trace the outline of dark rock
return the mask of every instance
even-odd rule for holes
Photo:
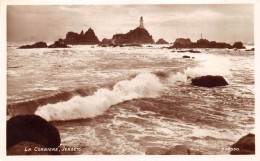
[[[154,47],[152,45],[148,45],[147,47]]]
[[[190,58],[190,56],[185,55],[183,56],[181,57],[183,58]]]
[[[176,39],[173,46],[169,47],[169,49],[176,48],[233,48],[232,45],[225,43],[221,42],[209,41],[206,39],[200,39],[196,41],[198,42],[191,42],[190,39],[186,39],[181,38],[177,39]]]
[[[113,35],[112,39],[115,44],[154,44],[154,41],[152,37],[146,29],[144,28],[137,27],[136,29],[132,30],[125,34],[117,34]]]
[[[192,50],[182,50],[184,51],[180,50],[176,52],[184,52],[197,53],[202,53],[200,51]]]
[[[190,50],[187,52],[194,53],[200,53],[202,52],[194,50]]]
[[[162,39],[160,39],[155,43],[158,44],[170,44],[168,42],[161,38]]]
[[[27,141],[23,141],[11,147],[7,150],[7,155],[58,155],[60,154],[59,149],[60,148],[53,148],[49,149],[49,148],[41,144],[39,144],[32,142]]]
[[[208,87],[223,86],[228,85],[227,81],[221,76],[217,76],[207,75],[208,76],[204,76],[193,78],[192,80],[192,84],[196,86]]]
[[[95,34],[93,29],[89,28],[88,31],[84,32],[86,33],[84,35],[83,29],[80,34],[73,32],[69,32],[66,34],[66,38],[64,39],[64,43],[68,44],[81,45],[90,45],[99,44],[100,42]]]
[[[47,48],[47,46],[46,42],[36,42],[35,44],[29,45],[24,45],[18,48],[22,49],[35,48]]]
[[[69,46],[66,46],[68,45],[60,41],[55,41],[54,44],[49,45],[48,48],[69,48]]]
[[[198,151],[194,151],[189,149],[184,145],[178,145],[176,146],[172,149],[168,150],[165,154],[164,152],[164,155],[202,155],[202,153]]]
[[[186,38],[177,38],[174,43],[175,44],[186,45],[190,45],[192,43],[190,39],[188,38],[184,39]]]
[[[55,127],[44,119],[39,116],[35,115],[19,115],[12,118],[7,121],[7,149],[23,141],[29,141],[44,145],[44,146],[53,148],[59,146],[61,142],[60,136],[59,132],[56,127]]]
[[[102,45],[106,45],[113,44],[113,43],[112,39],[108,39],[104,38],[101,43]]]
[[[242,49],[246,48],[245,47],[245,45],[244,47],[242,42],[236,42],[233,44],[233,48]]]
[[[237,155],[242,154],[240,155],[249,154],[255,154],[255,135],[253,134],[249,134],[245,136],[240,139],[234,144],[230,147],[235,149],[233,150],[232,150],[230,154],[233,155]],[[235,150],[238,149],[240,150]]]

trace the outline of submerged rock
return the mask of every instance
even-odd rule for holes
[[[165,153],[163,154],[166,155],[202,155],[202,153],[200,152],[188,149],[185,145],[178,145],[173,148],[169,150]]]
[[[197,53],[202,53],[200,51],[192,50],[180,50],[176,52],[184,52]]]
[[[216,76],[208,75],[207,76],[203,76],[194,78],[192,80],[192,84],[196,86],[207,87],[223,86],[228,85],[227,81],[223,78],[225,77],[220,76]]]
[[[255,154],[255,135],[253,134],[249,134],[245,136],[240,139],[234,144],[230,147],[233,148],[235,149],[233,150],[232,150],[230,154],[232,155],[247,154]]]
[[[138,44],[128,44],[124,45],[124,46],[128,47],[126,46],[131,46],[142,47],[142,45]]]
[[[23,49],[36,48],[47,48],[47,43],[45,42],[37,42],[31,45],[24,45],[18,48]]]
[[[185,55],[183,56],[181,57],[183,58],[190,58],[190,56]]]
[[[39,116],[35,115],[19,115],[12,118],[7,121],[7,149],[23,141],[28,141],[43,145],[47,147],[54,148],[58,147],[60,145],[61,141],[59,132],[56,127],[55,127],[44,119]]]

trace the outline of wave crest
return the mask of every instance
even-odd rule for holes
[[[49,104],[40,107],[36,110],[35,114],[40,116],[44,118],[49,121],[64,120],[69,120],[87,118],[94,117],[101,114],[107,110],[110,106],[129,100],[140,98],[154,98],[159,97],[162,93],[167,87],[163,85],[160,81],[158,77],[153,74],[149,73],[141,73],[134,78],[130,80],[125,80],[121,81],[114,85],[112,91],[106,88],[102,88],[96,91],[93,95],[84,97],[76,96],[69,100],[65,102],[61,102],[54,104]]]

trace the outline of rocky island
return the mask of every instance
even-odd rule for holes
[[[167,41],[161,38],[162,39],[160,39],[155,43],[158,44],[169,44]]]
[[[100,42],[93,29],[89,28],[84,34],[83,29],[80,34],[73,32],[69,32],[66,34],[66,38],[63,40],[62,41],[67,44],[76,45],[92,45],[99,44]]]
[[[242,42],[235,42],[233,45],[223,42],[210,41],[206,39],[201,38],[195,42],[191,42],[191,41],[188,37],[187,39],[183,38],[180,38],[176,39],[173,46],[169,47],[169,49],[176,48],[226,48],[230,49],[234,48],[238,49],[242,49],[246,48],[244,47]]]

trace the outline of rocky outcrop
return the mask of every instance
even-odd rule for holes
[[[35,142],[33,143],[44,145],[45,147],[52,148],[56,148],[60,145],[61,141],[59,132],[56,127],[55,127],[44,119],[39,116],[35,115],[19,115],[12,118],[7,121],[7,149],[8,149],[17,144],[24,141]]]
[[[249,134],[245,136],[240,139],[234,144],[230,147],[232,148],[233,148],[233,149],[230,154],[233,155],[238,155],[242,154],[240,155],[249,154],[255,154],[255,135],[253,134]]]
[[[168,42],[161,38],[162,39],[160,39],[155,43],[158,44],[170,44]]]
[[[202,155],[202,154],[201,152],[188,149],[185,145],[178,145],[173,148],[164,153],[163,155]]]
[[[240,42],[236,42],[233,44],[233,48],[240,49],[244,49],[246,47],[242,45],[244,44],[243,43],[239,41]]]
[[[68,45],[60,41],[55,41],[54,44],[49,45],[48,48],[67,48],[70,46],[66,46]]]
[[[23,49],[36,48],[47,48],[47,43],[45,42],[37,42],[31,45],[24,45],[18,48]]]
[[[113,44],[113,43],[112,39],[108,39],[104,38],[101,43],[101,45],[108,45]]]
[[[208,76],[204,76],[193,78],[192,80],[192,84],[196,86],[206,87],[210,87],[223,86],[228,85],[227,81],[221,76],[217,76],[207,75]]]
[[[173,46],[169,47],[169,49],[176,48],[227,48],[229,49],[234,48],[234,45],[237,47],[241,47],[241,45],[240,43],[234,44],[233,46],[229,44],[224,42],[220,42],[210,41],[206,39],[200,39],[196,41],[198,42],[191,42],[189,38],[188,40],[181,38],[177,39],[175,40],[177,41],[175,41]]]
[[[175,44],[186,45],[190,45],[192,43],[190,39],[191,38],[177,38],[174,43]]]
[[[152,37],[147,30],[143,28],[137,27],[136,29],[132,30],[125,34],[117,34],[113,35],[112,39],[115,44],[154,44],[154,41]]]
[[[65,41],[63,42],[67,44],[80,45],[90,45],[99,44],[100,42],[96,35],[95,34],[93,29],[89,28],[88,31],[84,32],[86,33],[84,35],[83,29],[80,34],[73,32],[69,32],[66,34],[66,38],[62,41]]]

